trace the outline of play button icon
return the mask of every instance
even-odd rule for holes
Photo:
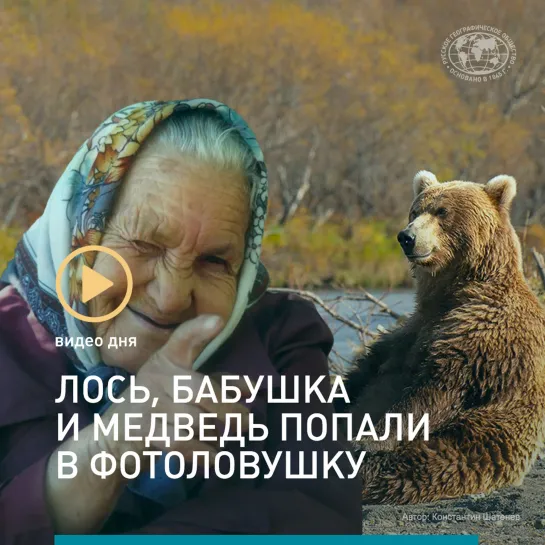
[[[72,316],[82,321],[97,323],[112,319],[120,313],[128,303],[132,294],[133,281],[131,272],[125,260],[116,252],[109,248],[96,245],[90,245],[78,249],[68,255],[62,262],[57,272],[56,279],[56,290],[58,298],[64,309]],[[118,262],[122,267],[126,276],[126,292],[122,301],[116,309],[103,316],[87,316],[77,311],[69,305],[66,299],[62,288],[68,286],[69,280],[64,273],[66,272],[67,266],[73,259],[86,252],[102,252],[107,254]],[[79,296],[79,300],[84,304],[107,290],[115,284],[112,281],[81,262],[81,290]],[[71,272],[75,275],[75,270]]]
[[[82,290],[81,299],[83,303],[87,303],[91,299],[92,299],[112,286],[113,282],[108,279],[87,266],[83,264],[82,275]]]

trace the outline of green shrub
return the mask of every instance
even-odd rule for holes
[[[8,262],[8,261],[12,259],[14,253],[15,247],[20,236],[20,234],[17,230],[13,230],[9,229],[5,230],[0,229],[0,274],[3,272]]]
[[[354,225],[341,218],[315,228],[311,217],[301,214],[284,226],[273,225],[268,228],[264,239],[263,260],[269,269],[273,284],[277,286],[317,286],[328,284],[344,287],[392,288],[409,285],[410,281],[407,263],[396,240],[397,228],[383,221],[367,220]]]

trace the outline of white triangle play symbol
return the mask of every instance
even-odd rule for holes
[[[112,286],[113,282],[108,279],[87,266],[83,264],[82,275],[82,302],[85,303],[92,299]]]

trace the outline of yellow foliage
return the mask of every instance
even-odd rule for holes
[[[488,100],[472,101],[460,92],[459,82],[442,67],[438,54],[433,59],[421,44],[424,33],[429,40],[434,31],[425,19],[419,20],[413,4],[395,3],[403,19],[380,11],[380,0],[370,1],[367,15],[351,20],[355,0],[314,3],[288,0],[222,2],[218,0],[88,2],[83,0],[7,0],[0,9],[0,150],[0,182],[15,184],[47,170],[49,182],[64,169],[70,156],[105,117],[121,106],[137,101],[207,96],[230,104],[248,120],[264,148],[271,177],[271,210],[278,212],[281,203],[277,172],[285,168],[285,184],[296,190],[316,135],[320,145],[312,165],[311,186],[306,201],[324,201],[339,214],[384,216],[389,221],[369,220],[349,224],[344,217],[314,229],[312,211],[268,233],[266,254],[278,283],[319,282],[332,276],[346,284],[364,283],[390,285],[407,282],[407,269],[397,246],[391,221],[409,206],[411,176],[420,168],[432,169],[440,179],[454,179],[462,172],[476,173],[481,182],[502,171],[524,180],[524,174],[540,172],[535,158],[529,157],[530,144],[541,133],[515,119],[506,120],[496,104]],[[373,205],[362,211],[356,198],[337,199],[347,180]],[[389,210],[400,182],[405,179],[396,210]],[[386,15],[381,26],[369,20]]]
[[[107,17],[101,4],[76,0],[34,0],[0,10],[0,47],[8,71],[40,91],[32,96],[25,90],[23,102],[10,85],[0,86],[4,104],[0,119],[14,117],[22,134],[56,142],[61,136],[65,148],[73,149],[101,119],[122,105],[138,100],[207,96],[223,100],[239,110],[266,135],[271,116],[290,110],[288,131],[313,127],[327,140],[330,147],[344,148],[336,163],[342,164],[345,156],[357,153],[358,123],[371,123],[379,138],[386,134],[384,154],[393,135],[405,134],[404,147],[415,163],[435,169],[439,175],[450,173],[450,164],[463,165],[485,158],[491,149],[501,159],[516,156],[525,146],[529,135],[514,123],[504,127],[496,107],[481,107],[475,120],[458,94],[454,81],[439,63],[421,62],[417,45],[402,41],[392,32],[354,28],[330,10],[319,10],[292,0],[265,2],[242,0],[232,3],[210,0],[179,3],[165,0],[136,7],[134,2],[123,0],[116,2],[117,18]],[[74,110],[80,114],[81,133],[68,132],[66,126]],[[59,104],[60,97],[67,97],[68,104]],[[346,135],[345,127],[355,127]]]
[[[310,285],[319,286],[328,283],[346,287],[355,287],[359,286],[388,288],[406,285],[410,282],[407,264],[396,240],[397,229],[381,221],[368,220],[352,225],[345,220],[339,219],[314,228],[312,218],[305,214],[296,217],[286,225],[281,227],[272,225],[266,232],[263,250],[263,261],[268,266],[273,285],[306,286]]]
[[[14,254],[15,248],[20,235],[19,231],[11,230],[0,230],[0,274],[3,272],[9,260],[11,260]]]

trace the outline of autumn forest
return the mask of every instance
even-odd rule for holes
[[[202,97],[218,99],[239,111],[254,129],[265,153],[270,175],[271,193],[265,259],[276,285],[305,286],[332,283],[342,286],[394,287],[409,283],[407,268],[394,236],[405,221],[412,196],[411,179],[420,168],[433,171],[440,180],[460,179],[484,182],[499,173],[515,175],[520,186],[512,216],[526,249],[545,250],[545,15],[541,0],[456,1],[410,0],[236,0],[154,0],[3,0],[0,9],[0,270],[12,251],[16,238],[41,212],[55,182],[77,148],[103,119],[124,105],[144,100]],[[441,44],[455,29],[474,24],[491,24],[508,34],[516,46],[516,61],[503,77],[487,82],[465,82],[448,72],[441,61]]]

